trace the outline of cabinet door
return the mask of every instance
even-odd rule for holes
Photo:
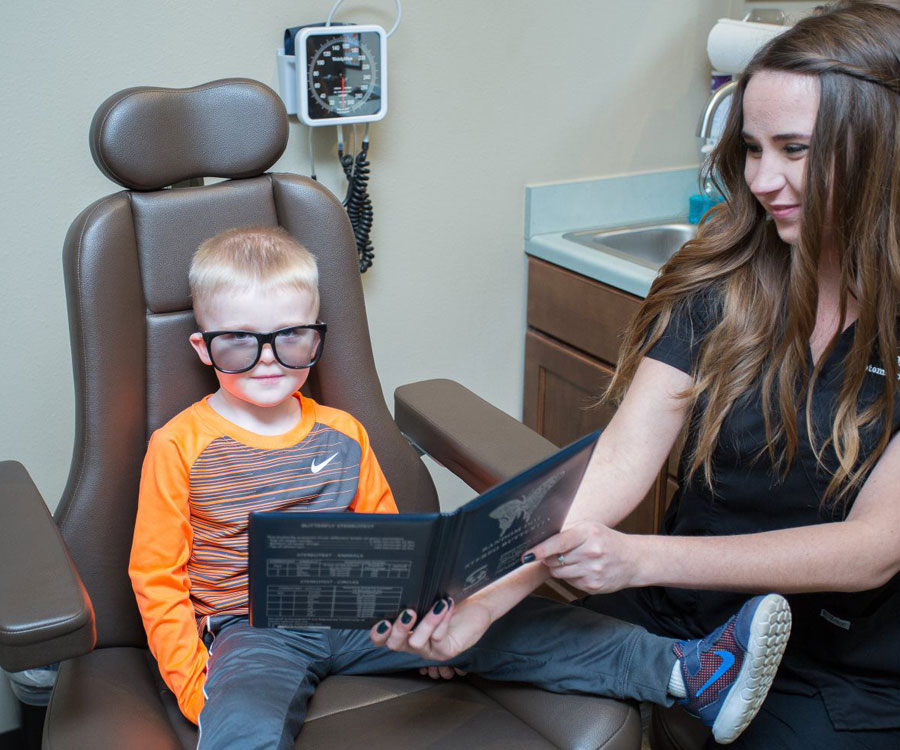
[[[615,371],[602,363],[533,330],[526,332],[525,369],[524,423],[557,445],[564,446],[595,429],[604,427],[613,416],[614,410],[608,405],[597,406],[597,402],[612,378]]]
[[[605,427],[613,416],[614,408],[608,405],[596,406],[597,402],[613,375],[611,368],[536,331],[528,330],[526,334],[525,361],[525,385],[523,422],[556,445],[563,446],[595,429]],[[645,499],[619,526],[619,530],[635,533],[655,533],[664,495],[664,488],[658,479]]]
[[[641,300],[635,296],[538,259],[529,258],[527,312],[528,326],[602,361],[614,364],[618,359],[621,337],[629,322],[640,308]]]

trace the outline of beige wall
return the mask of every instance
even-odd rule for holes
[[[717,17],[739,15],[741,0],[451,0],[405,0],[402,25],[390,41],[390,113],[372,129],[375,264],[364,280],[377,362],[386,394],[405,381],[438,376],[455,378],[513,415],[520,416],[524,325],[523,189],[524,184],[696,164],[695,124],[707,90],[706,35]],[[73,435],[73,398],[59,248],[71,219],[89,202],[115,189],[92,164],[86,138],[92,112],[109,93],[138,84],[180,87],[228,76],[246,76],[274,84],[274,51],[286,26],[326,19],[333,0],[259,0],[251,4],[218,0],[85,0],[74,2],[4,3],[0,143],[4,172],[0,289],[3,328],[0,456],[25,462],[51,508],[55,507],[67,474]],[[393,24],[393,2],[347,0],[336,19]],[[316,133],[317,160],[326,186],[343,188],[333,166],[333,131]],[[276,168],[307,173],[305,129],[294,123],[289,148]],[[15,720],[0,700],[0,733]],[[464,491],[441,480],[449,497]]]

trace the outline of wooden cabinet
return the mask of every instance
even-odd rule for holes
[[[640,298],[538,259],[529,258],[527,321],[525,361],[523,422],[561,447],[594,429],[603,428],[612,417],[614,409],[607,405],[597,405],[614,372],[622,334],[641,303]],[[618,528],[631,533],[656,533],[676,482],[664,468],[643,501]]]

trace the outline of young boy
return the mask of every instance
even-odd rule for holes
[[[281,229],[262,228],[229,230],[201,244],[189,273],[195,316],[202,331],[191,335],[190,342],[202,362],[215,368],[220,387],[215,393],[190,406],[153,434],[144,464],[129,571],[152,651],[185,716],[196,723],[206,702],[203,689],[209,678],[209,653],[203,639],[247,624],[247,514],[262,510],[398,512],[391,491],[371,450],[364,428],[348,414],[316,403],[298,393],[324,346],[326,325],[317,321],[319,303],[316,259]],[[203,746],[225,747],[203,720]],[[251,647],[252,630],[238,651],[237,663],[222,668],[244,669],[239,650]],[[235,747],[248,747],[236,732],[231,735]],[[229,722],[216,720],[224,728]]]
[[[317,268],[313,256],[282,230],[264,227],[229,230],[201,244],[191,265],[190,280],[195,316],[201,329],[189,339],[202,362],[215,368],[219,390],[181,412],[152,435],[144,463],[129,571],[151,650],[184,715],[200,726],[198,748],[292,749],[316,684],[328,674],[367,674],[436,665],[418,656],[374,645],[365,630],[285,630],[250,628],[247,617],[247,530],[249,512],[338,510],[394,513],[398,510],[362,427],[351,415],[318,404],[298,392],[323,350],[326,326],[318,320]],[[672,704],[674,695],[688,693],[688,701],[714,729],[717,738],[732,740],[752,717],[767,692],[772,674],[759,674],[760,658],[777,664],[787,636],[767,626],[784,614],[783,598],[770,596],[749,602],[738,616],[708,639],[678,646],[632,625],[534,597],[525,600],[475,646],[449,663],[493,679],[529,681],[557,691],[583,692]],[[398,633],[413,626],[415,613],[405,610],[394,627]],[[386,621],[372,630],[376,640],[387,635]]]

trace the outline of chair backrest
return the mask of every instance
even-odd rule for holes
[[[228,79],[188,89],[133,88],[116,94],[100,106],[91,126],[90,143],[95,162],[106,175],[127,188],[87,207],[72,224],[65,241],[64,262],[76,396],[76,441],[69,479],[56,518],[95,607],[99,646],[140,644],[145,641],[127,572],[141,464],[150,434],[186,406],[216,389],[215,377],[191,352],[187,338],[195,329],[187,278],[191,255],[201,241],[227,228],[254,224],[281,225],[316,255],[320,266],[321,316],[330,326],[325,354],[308,379],[308,394],[322,403],[349,411],[363,423],[400,507],[406,511],[436,510],[438,500],[427,470],[392,422],[374,366],[353,233],[341,204],[316,182],[295,175],[265,173],[284,151],[288,133],[286,112],[275,92],[254,80]],[[195,177],[223,177],[227,180],[206,186],[172,189],[164,187]]]

